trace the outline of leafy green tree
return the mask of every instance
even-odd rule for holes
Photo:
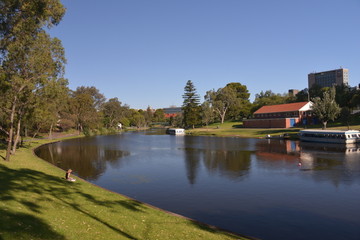
[[[170,125],[176,127],[182,127],[183,125],[183,114],[178,114],[173,117],[170,117],[169,122]]]
[[[207,127],[214,119],[214,111],[209,102],[205,101],[201,106],[202,112],[201,110],[201,115],[202,123],[206,125]]]
[[[199,125],[201,121],[200,114],[201,109],[200,106],[200,96],[197,94],[196,89],[194,85],[191,80],[188,80],[184,89],[183,99],[184,99],[182,107],[183,115],[183,122],[184,126],[193,128],[196,126],[194,125]]]
[[[346,107],[342,107],[344,108],[341,108],[340,117],[340,119],[339,119],[342,123],[348,127],[348,131],[350,128],[350,123],[352,119],[351,111],[350,108]]]
[[[339,85],[335,86],[336,90],[336,101],[339,105],[341,108],[348,107],[350,110],[356,107],[358,105],[355,105],[353,100],[355,95],[356,96],[359,92],[360,91],[356,88],[350,87],[350,86],[346,84],[341,84],[343,85]]]
[[[358,89],[354,91],[354,93],[351,98],[350,102],[350,106],[353,108],[359,107],[360,105],[360,89]]]
[[[15,129],[17,128],[16,133],[20,132],[21,122],[22,117],[26,108],[25,106],[29,101],[28,97],[31,97],[31,93],[51,79],[56,79],[63,74],[65,61],[63,49],[59,40],[51,37],[45,32],[44,28],[49,28],[59,23],[66,10],[59,0],[40,0],[36,1],[20,0],[15,1],[0,1],[0,59],[1,69],[0,78],[6,101],[4,105],[8,107],[5,110],[9,120],[6,127],[8,134],[8,145],[5,160],[10,160],[11,151]]]
[[[145,127],[146,125],[145,117],[144,116],[143,111],[140,111],[132,110],[132,115],[130,120],[130,124],[133,126],[136,126],[138,128]]]
[[[93,100],[93,107],[98,111],[100,110],[103,104],[106,100],[105,96],[101,93],[100,92],[96,87],[92,86],[89,87],[85,86],[79,86],[81,87],[77,87],[76,92],[77,95],[82,94],[86,94],[90,96]]]
[[[235,120],[239,120],[250,115],[250,112],[252,104],[251,104],[249,99],[250,95],[246,86],[247,85],[243,85],[238,82],[234,82],[227,84],[225,88],[231,88],[235,90],[236,94],[237,101],[235,101],[235,104],[230,106],[228,112],[227,117],[228,115],[228,119]]]
[[[149,106],[148,107],[144,113],[143,116],[144,114],[145,121],[147,126],[148,126],[152,123],[153,119],[154,113],[153,109]]]
[[[297,93],[293,102],[302,102],[309,101],[310,99],[309,91],[308,88],[304,88],[306,89],[301,90]]]
[[[336,91],[334,87],[331,88],[331,89],[323,93],[323,98],[318,97],[314,98],[313,97],[313,101],[312,110],[322,123],[323,125],[323,129],[326,129],[327,124],[329,120],[333,121],[339,114],[341,110],[339,106],[336,102],[335,99]]]
[[[103,102],[104,98],[103,95],[99,93],[99,91],[94,87],[82,87],[77,88],[72,94],[72,96],[69,100],[68,111],[70,113],[69,116],[72,116],[75,123],[76,127],[79,132],[83,132],[85,128],[88,129],[94,129],[99,128],[100,122],[101,121],[99,107],[100,109],[99,102]]]
[[[165,114],[163,109],[156,109],[153,115],[153,121],[156,122],[166,122]]]
[[[125,124],[121,121],[125,115],[125,111],[127,111],[127,107],[122,106],[122,103],[117,99],[119,98],[112,98],[105,102],[102,106],[103,115],[104,119],[104,123],[107,128],[117,128],[118,124],[120,123]]]
[[[53,130],[56,126],[59,120],[60,112],[66,108],[67,101],[70,90],[67,86],[69,82],[65,79],[59,79],[50,81],[42,88],[35,92],[34,93],[34,101],[29,111],[29,115],[27,119],[27,122],[34,125],[30,126],[28,123],[27,125],[33,132],[33,136],[35,136],[41,131],[45,132],[46,130],[49,134],[49,138],[51,138]]]
[[[225,120],[227,114],[230,109],[233,109],[233,114],[237,115],[240,113],[243,106],[250,107],[249,102],[245,99],[250,95],[242,90],[239,92],[236,87],[234,87],[233,83],[223,88],[219,88],[217,91],[213,90],[207,91],[205,97],[205,101],[208,102],[213,109],[218,115],[222,124]],[[244,89],[244,86],[241,85],[241,88]]]
[[[315,97],[319,97],[321,98],[323,96],[324,92],[328,91],[331,88],[327,87],[322,87],[316,84],[314,84],[314,86],[313,84],[309,90],[309,93],[310,99],[317,98]]]

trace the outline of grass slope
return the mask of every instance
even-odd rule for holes
[[[33,153],[32,148],[50,141],[44,140],[36,140],[37,142],[19,149],[8,163],[0,159],[0,239],[103,239],[153,239],[208,239],[245,239],[196,222],[191,220],[168,213],[93,185],[77,177],[77,182],[68,182],[64,180],[64,171],[36,157]],[[3,159],[5,155],[4,149],[0,149],[0,155]]]
[[[225,122],[222,124],[213,124],[206,127],[187,130],[186,133],[192,135],[207,135],[225,137],[245,137],[260,138],[264,137],[269,134],[272,135],[278,135],[288,133],[286,134],[295,135],[299,132],[299,128],[295,128],[285,129],[284,128],[278,129],[253,128],[243,128],[242,122]]]

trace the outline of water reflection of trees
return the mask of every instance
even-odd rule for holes
[[[248,174],[250,168],[251,162],[250,155],[251,157],[251,151],[236,151],[218,150],[212,151],[214,150],[203,150],[203,158],[204,166],[208,169],[210,173],[218,173],[223,176],[225,176],[231,179],[240,179]]]
[[[70,144],[63,142],[54,144],[50,144],[42,147],[37,150],[36,153],[39,157],[45,159],[51,163],[65,170],[70,168],[74,170],[74,173],[80,177],[89,180],[95,180],[105,172],[107,163],[111,164],[112,167],[117,167],[122,162],[118,161],[123,157],[129,155],[129,152],[125,151],[116,150],[100,146],[96,144],[87,144],[77,141],[76,143]]]
[[[209,138],[203,137],[200,142],[199,139],[195,137],[185,137],[184,140],[185,163],[188,179],[191,185],[196,182],[197,174],[202,163],[209,173],[221,175],[233,180],[237,180],[241,179],[248,174],[251,162],[250,157],[252,152],[245,150],[232,150],[237,148],[235,147],[236,141],[228,138]]]

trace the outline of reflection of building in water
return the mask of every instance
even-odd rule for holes
[[[298,161],[299,159],[299,143],[295,141],[287,141],[275,139],[267,139],[269,140],[258,141],[256,144],[258,151],[256,151],[256,155],[258,159],[265,160],[273,160],[280,161],[278,160],[293,161]]]

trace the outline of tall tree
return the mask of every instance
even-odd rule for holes
[[[146,110],[143,115],[144,115],[145,121],[147,126],[149,126],[153,120],[154,112],[153,110],[149,105]]]
[[[87,87],[81,86],[76,89],[73,93],[70,99],[69,107],[69,111],[74,118],[76,124],[76,128],[82,133],[85,129],[93,129],[98,128],[101,120],[100,117],[99,104],[105,100],[104,96],[98,92],[100,91],[94,87]]]
[[[59,79],[50,81],[40,89],[37,90],[34,94],[33,102],[29,108],[28,116],[26,120],[28,129],[33,131],[32,135],[36,136],[40,131],[49,133],[49,138],[51,138],[53,130],[56,126],[59,120],[60,112],[66,108],[67,100],[70,91],[68,87],[67,88],[68,82],[66,79]]]
[[[246,86],[239,83],[229,83],[224,88],[220,88],[216,91],[214,90],[207,91],[205,97],[205,101],[210,103],[210,105],[213,109],[218,115],[220,119],[221,123],[224,123],[226,117],[230,112],[232,116],[232,120],[240,117],[240,113],[245,115],[249,114],[250,103],[248,99],[250,95],[247,90]]]
[[[350,108],[346,107],[342,107],[344,108],[341,108],[340,117],[340,119],[339,119],[342,123],[343,124],[347,126],[348,130],[350,130],[350,123],[352,119],[352,116]]]
[[[209,102],[205,101],[201,106],[202,109],[201,114],[202,123],[206,125],[207,128],[208,124],[214,120],[214,111]]]
[[[125,111],[127,111],[127,110],[118,99],[119,98],[112,98],[103,104],[102,108],[104,120],[105,127],[110,128],[117,128],[118,124],[121,123],[121,119],[125,116]]]
[[[42,87],[47,81],[61,77],[64,71],[64,65],[65,61],[63,49],[59,40],[51,37],[45,32],[45,28],[49,28],[59,23],[66,10],[59,0],[39,0],[35,1],[25,0],[18,0],[16,1],[0,1],[0,57],[1,71],[0,75],[1,85],[5,89],[4,93],[7,101],[5,110],[9,120],[7,125],[8,139],[8,145],[5,160],[10,160],[11,149],[14,135],[15,127],[19,133],[19,130],[24,107],[29,101],[27,97],[31,95],[35,90]]]
[[[146,121],[144,116],[144,112],[142,111],[137,111],[133,109],[132,110],[132,115],[130,119],[130,123],[132,126],[136,126],[138,128],[144,127],[146,125]]]
[[[163,109],[156,109],[153,115],[153,121],[156,122],[164,122],[166,121],[165,114]]]
[[[249,100],[250,94],[251,93],[249,93],[246,85],[242,85],[241,83],[237,82],[234,82],[227,84],[225,88],[231,88],[235,90],[236,94],[237,102],[236,100],[234,104],[229,107],[228,114],[228,119],[234,120],[238,120],[248,116],[249,114],[250,116],[251,104]]]
[[[79,88],[78,86],[75,93],[78,95],[81,94],[85,94],[90,96],[93,100],[93,107],[97,110],[99,111],[106,100],[105,96],[101,93],[100,92],[96,87],[92,86],[88,87],[89,86],[80,86]]]
[[[200,106],[200,96],[197,94],[196,89],[194,85],[191,80],[188,80],[184,89],[183,99],[184,99],[182,107],[183,115],[183,123],[185,127],[190,127],[194,128],[196,124],[197,125],[200,124],[201,119],[200,116],[201,107]]]
[[[318,97],[314,98],[313,97],[313,101],[312,110],[322,123],[323,125],[323,129],[327,129],[326,128],[328,121],[332,120],[333,121],[339,114],[341,110],[339,106],[336,102],[335,99],[336,91],[334,87],[323,93],[323,98]]]

